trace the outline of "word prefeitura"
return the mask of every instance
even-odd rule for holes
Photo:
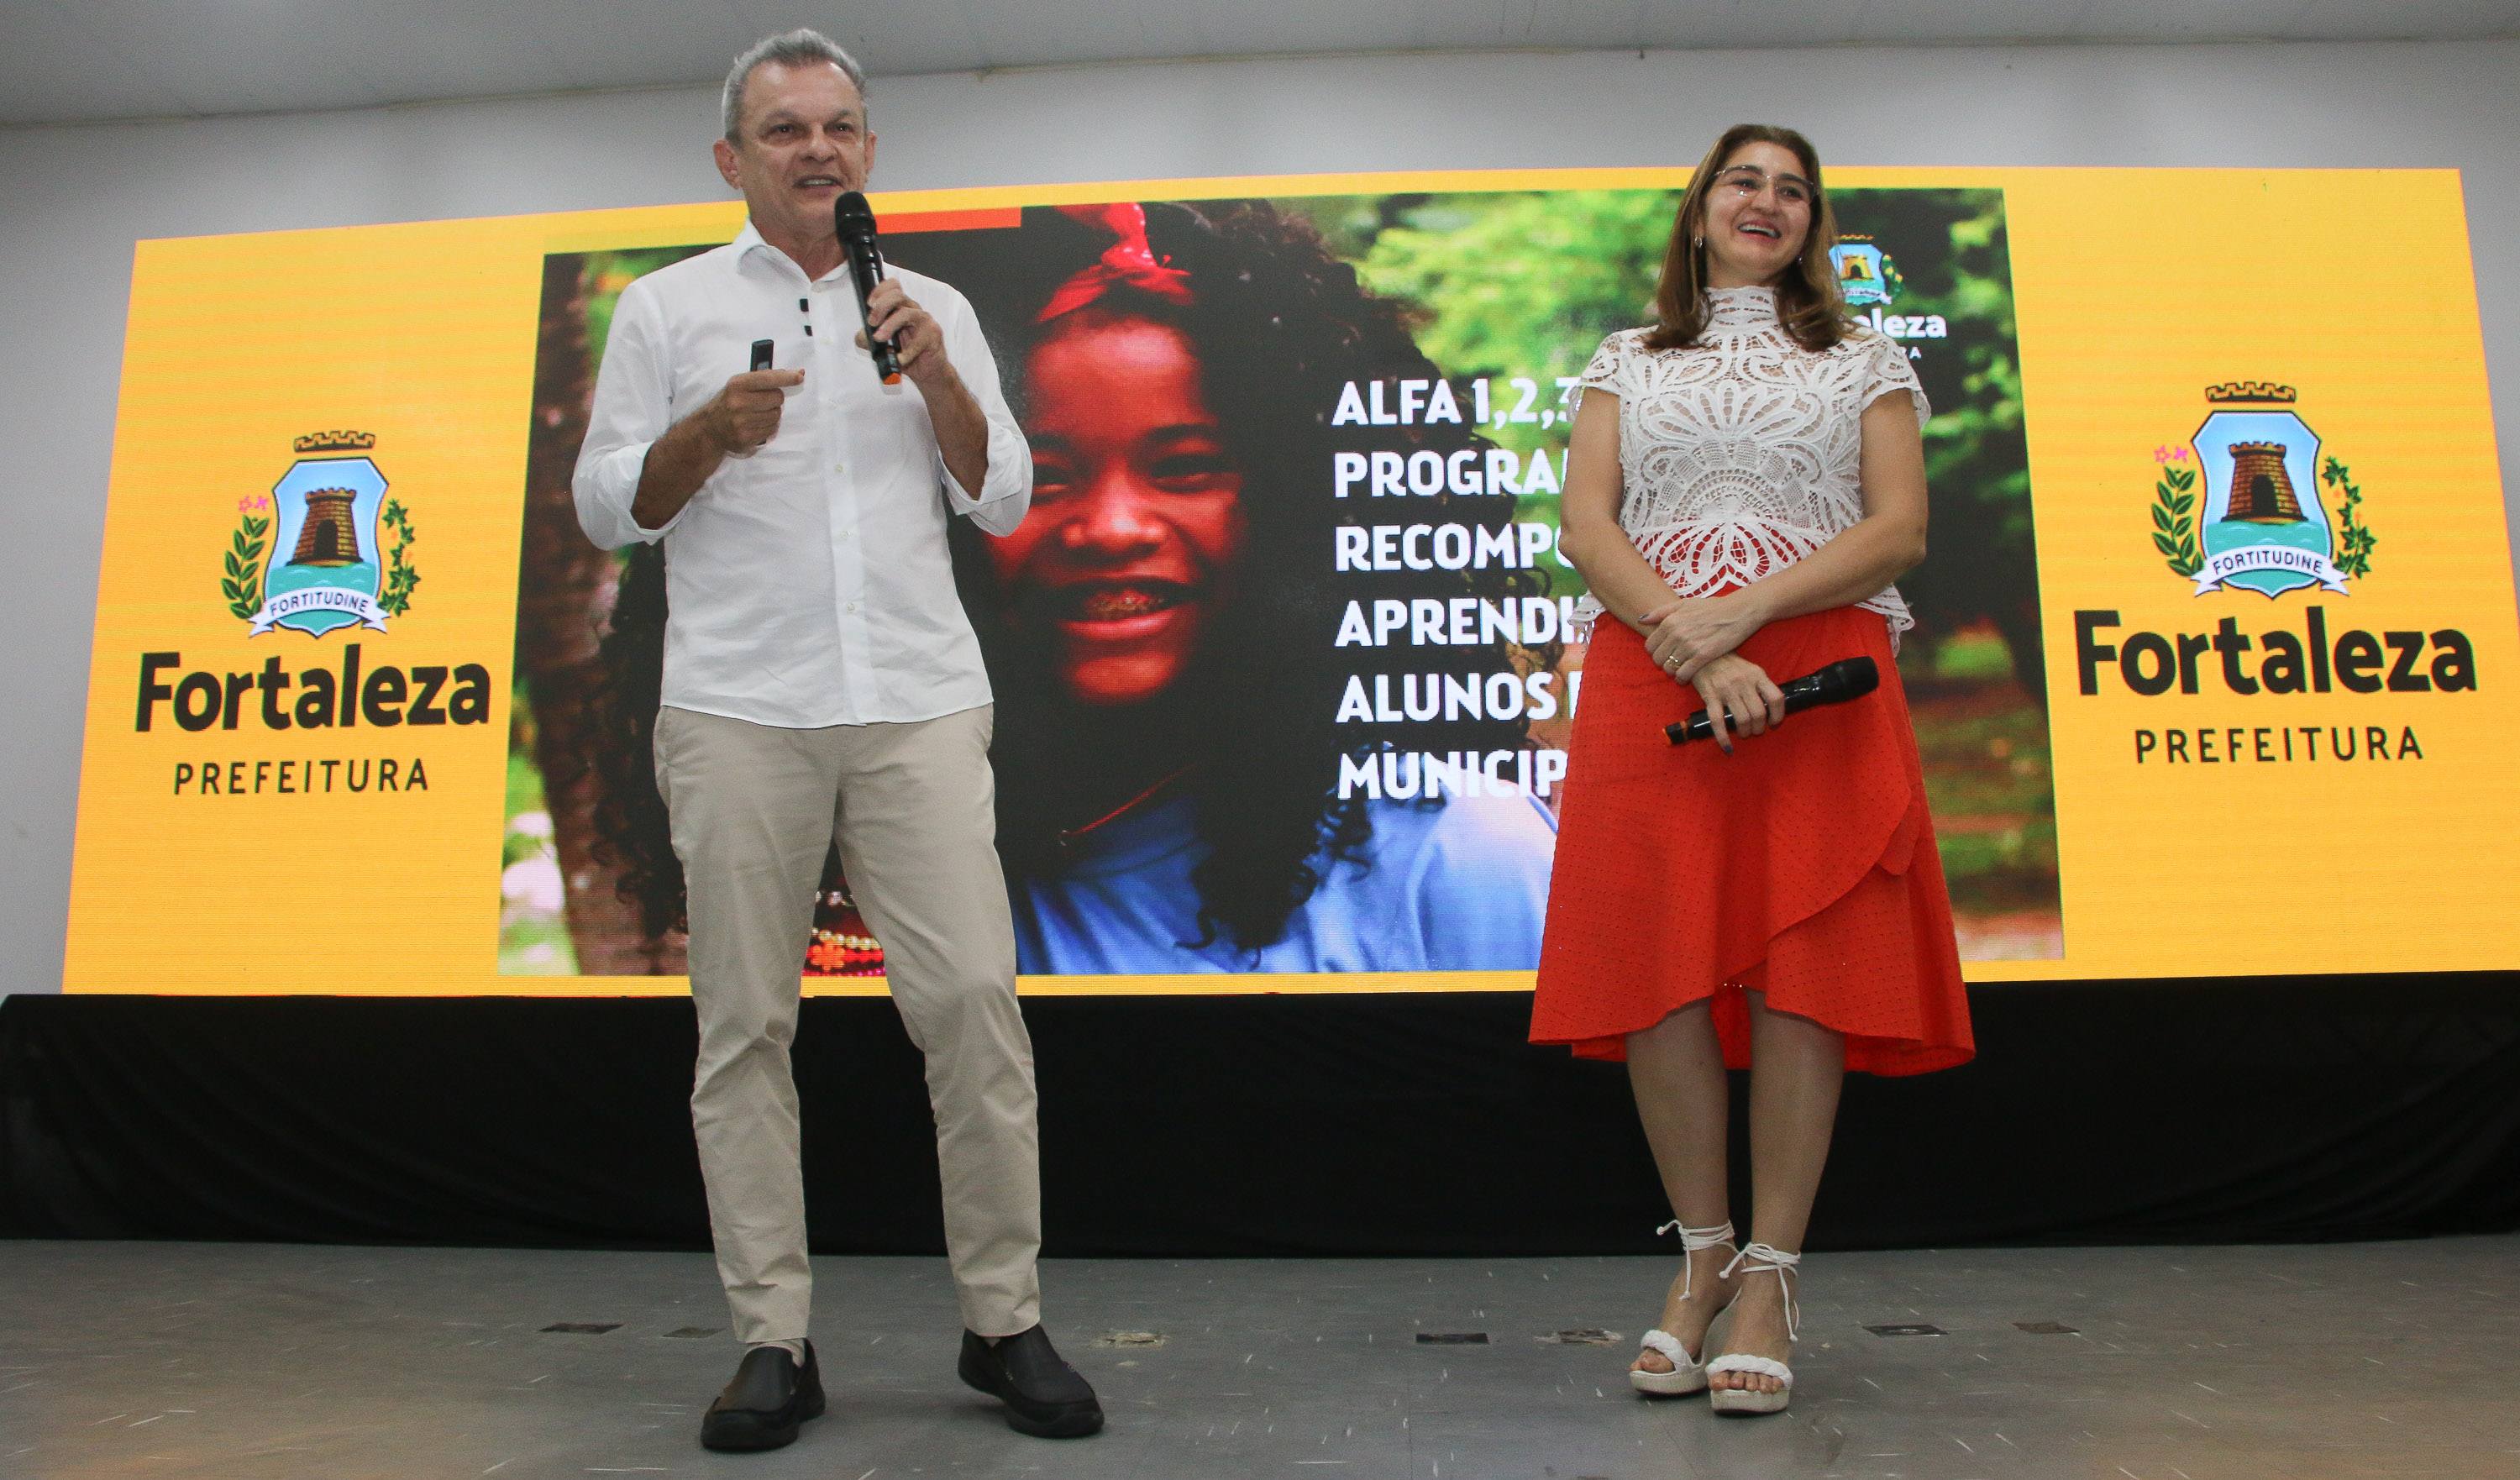
[[[180,652],[142,653],[134,729],[149,733],[161,703],[184,732],[239,729],[250,696],[259,696],[252,709],[267,730],[351,728],[362,722],[378,727],[483,724],[490,718],[490,675],[482,664],[377,666],[362,673],[360,644],[343,647],[340,671],[316,666],[287,673],[278,654],[267,657],[260,669],[240,673],[194,671],[171,685],[160,680],[160,673],[183,666]]]
[[[350,793],[426,791],[429,788],[423,758],[414,757],[406,765],[395,757],[348,759],[234,760],[175,763],[171,794],[215,796],[328,794],[338,789]]]
[[[2479,687],[2474,649],[2466,635],[2455,629],[2370,632],[2350,629],[2330,641],[2323,606],[2304,607],[2307,635],[2281,630],[2243,635],[2235,618],[2222,617],[2212,633],[2163,635],[2139,630],[2113,644],[2098,641],[2100,633],[2121,626],[2115,609],[2083,609],[2074,612],[2080,694],[2097,695],[2103,667],[2114,667],[2127,690],[2143,696],[2200,693],[2202,673],[2217,672],[2225,690],[2238,695],[2330,693],[2339,688],[2354,694],[2473,692]]]
[[[2281,763],[2355,760],[2358,753],[2367,760],[2420,760],[2425,757],[2412,727],[2401,727],[2393,747],[2388,726],[2321,726],[2239,727],[2198,728],[2191,732],[2185,729],[2135,730],[2134,740],[2136,763]]]

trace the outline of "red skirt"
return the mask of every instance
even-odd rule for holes
[[[1728,1066],[1751,1063],[1744,989],[1764,991],[1769,1008],[1811,1019],[1845,1035],[1848,1069],[1890,1076],[1926,1072],[1966,1062],[1974,1051],[1947,892],[1925,801],[1920,762],[1883,617],[1846,606],[1769,624],[1738,650],[1778,683],[1860,653],[1880,666],[1881,687],[1858,701],[1806,710],[1726,754],[1711,741],[1670,745],[1662,729],[1707,704],[1655,666],[1636,632],[1606,615],[1596,625],[1575,718],[1530,1036],[1534,1043],[1569,1045],[1578,1056],[1624,1060],[1625,1036],[1709,996]]]

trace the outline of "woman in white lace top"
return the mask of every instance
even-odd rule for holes
[[[1843,1072],[1918,1073],[1965,1061],[1973,1053],[1949,909],[1894,651],[1911,622],[1893,581],[1924,555],[1926,495],[1920,428],[1930,412],[1901,345],[1848,321],[1828,253],[1835,237],[1814,150],[1793,131],[1746,124],[1728,131],[1696,171],[1676,219],[1651,328],[1609,336],[1585,374],[1562,501],[1562,554],[1586,577],[1598,611],[1572,745],[1531,1037],[1591,1056],[1625,1059],[1683,1239],[1685,1264],[1630,1373],[1639,1390],[1666,1396],[1708,1388],[1718,1412],[1781,1411],[1792,1387],[1793,1272],[1828,1144]],[[1751,1068],[1752,1216],[1746,1240],[1736,1240],[1727,1205],[1727,1066]],[[1876,661],[1880,689],[1856,700],[1785,717],[1779,683],[1858,655]],[[1715,743],[1669,744],[1661,729],[1702,707],[1716,720]],[[1708,1324],[1731,1307],[1722,1356],[1706,1351]]]

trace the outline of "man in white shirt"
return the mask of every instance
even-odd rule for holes
[[[1012,932],[994,838],[990,687],[949,567],[947,524],[963,515],[998,536],[1015,529],[1031,499],[1031,458],[968,302],[947,284],[897,271],[871,297],[875,333],[897,343],[903,378],[888,386],[876,374],[832,214],[837,197],[862,188],[875,155],[858,65],[820,34],[802,29],[756,43],[729,73],[717,163],[751,217],[735,243],[641,278],[619,296],[573,485],[582,527],[603,548],[665,540],[669,602],[655,769],[688,885],[691,977],[701,1036],[692,1106],[719,1265],[745,1358],[701,1425],[710,1449],[776,1449],[825,1407],[808,1329],[810,1283],[790,1051],[815,895],[828,844],[836,841],[857,904],[885,948],[889,986],[925,1068],[937,1128],[947,1240],[966,1328],[960,1375],[1005,1401],[1012,1426],[1051,1438],[1094,1433],[1102,1419],[1090,1385],[1058,1358],[1038,1323],[1039,1181],[1031,1047],[1015,997]],[[772,369],[745,369],[757,340],[771,341]]]

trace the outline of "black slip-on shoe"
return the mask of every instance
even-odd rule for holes
[[[826,1405],[814,1350],[807,1340],[805,1362],[800,1368],[784,1348],[768,1345],[747,1351],[731,1382],[712,1403],[703,1417],[700,1440],[705,1448],[716,1451],[747,1452],[780,1448],[794,1442],[801,1422],[824,1414]]]
[[[1103,1413],[1089,1382],[1058,1356],[1043,1328],[1039,1325],[994,1343],[966,1330],[957,1371],[966,1384],[1004,1402],[1009,1425],[1020,1433],[1047,1438],[1073,1438],[1095,1434],[1103,1427]]]

